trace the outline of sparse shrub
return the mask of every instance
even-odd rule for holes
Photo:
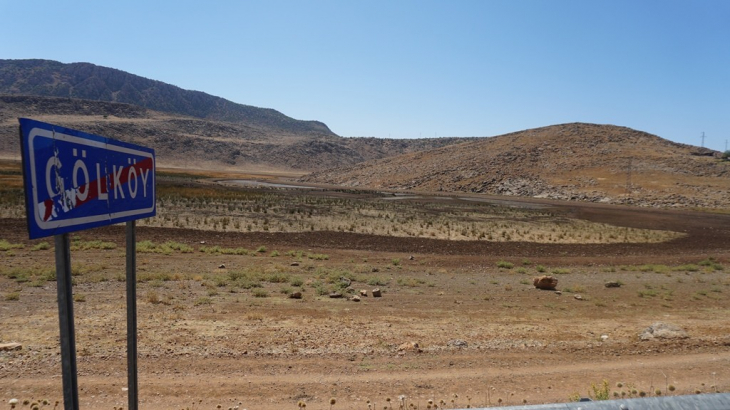
[[[676,271],[695,272],[699,271],[700,268],[696,265],[692,264],[685,264],[687,265],[682,265],[675,268]]]
[[[161,301],[159,295],[156,291],[152,290],[152,291],[147,292],[146,297],[147,302],[148,302],[152,304],[157,304],[161,303]]]
[[[332,290],[321,282],[316,282],[312,285],[315,290],[316,294],[319,296],[324,296],[329,294]]]
[[[574,286],[570,286],[563,289],[564,292],[571,293],[583,293],[586,291],[584,287],[580,285],[572,285]]]
[[[19,299],[20,293],[18,292],[10,292],[5,295],[4,300],[9,301],[18,301]]]
[[[329,258],[329,256],[325,254],[307,254],[307,256],[309,259],[316,260],[328,260]]]
[[[212,299],[209,297],[202,297],[197,299],[196,299],[194,303],[194,306],[209,305],[213,304],[212,303]]]
[[[265,275],[264,280],[270,283],[285,283],[289,282],[290,279],[288,275],[280,273],[272,273],[272,274]]]
[[[645,290],[640,290],[638,291],[638,295],[640,298],[649,297],[653,297],[657,296],[657,291],[652,289],[649,289]]]
[[[503,269],[512,269],[514,266],[514,264],[510,262],[504,261],[498,261],[497,263],[497,267]]]
[[[24,248],[24,244],[15,244],[11,243],[4,239],[0,239],[0,251],[7,251],[13,249],[20,249]]]
[[[98,240],[89,241],[85,241],[75,238],[72,242],[70,248],[72,251],[83,250],[92,250],[96,249],[101,250],[110,250],[116,248],[116,244],[110,242],[106,242]]]
[[[367,280],[367,284],[373,286],[384,286],[388,284],[388,282],[386,279],[379,277],[372,277]]]
[[[262,289],[255,289],[252,294],[253,294],[254,297],[259,298],[265,298],[269,296],[269,294],[266,290]]]
[[[608,381],[604,379],[600,385],[596,385],[594,382],[591,386],[592,394],[589,391],[589,395],[595,400],[600,400],[598,401],[607,400],[610,398],[610,389]]]
[[[37,251],[46,250],[50,249],[50,245],[49,243],[44,241],[37,244],[30,249],[33,251]]]
[[[397,279],[397,283],[402,286],[412,287],[416,287],[427,282],[423,280],[411,277],[402,277]]]

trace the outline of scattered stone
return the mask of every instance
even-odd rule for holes
[[[405,342],[399,346],[397,350],[400,352],[406,352],[410,351],[417,352],[422,352],[422,349],[420,348],[418,343],[414,342]]]
[[[372,296],[375,297],[381,297],[382,295],[381,290],[378,288],[372,290]]]
[[[227,267],[223,264],[222,264],[217,267],[220,269],[224,269]]]
[[[360,302],[361,300],[359,296],[355,295],[353,296],[352,296],[350,300],[354,302]]]
[[[342,293],[336,292],[334,292],[329,294],[329,298],[341,298],[343,297]]]
[[[299,262],[293,262],[289,265],[295,267],[300,265]]]
[[[617,281],[610,281],[608,282],[607,282],[603,285],[607,288],[617,288],[621,287],[621,283]]]
[[[342,277],[340,279],[341,283],[345,285],[345,287],[346,287],[350,286],[351,282],[350,278]]]
[[[412,254],[410,257],[409,255],[409,260],[413,261],[414,259],[415,261],[415,258]]]
[[[579,294],[575,294],[574,297],[577,300],[583,300],[583,297]]]
[[[556,286],[557,286],[558,280],[552,276],[542,275],[544,276],[534,277],[533,284],[536,288],[544,290],[555,290]]]
[[[466,341],[459,339],[455,339],[447,342],[447,345],[450,346],[460,348],[464,348],[468,347],[468,343]]]
[[[608,335],[604,335],[606,334],[600,336],[601,341],[605,341],[604,342],[609,338]]]
[[[206,241],[201,241],[198,243],[202,244],[206,244]]]
[[[375,267],[373,267],[371,271],[374,273],[379,272],[379,268]]]
[[[639,335],[641,340],[650,340],[655,338],[662,339],[684,339],[690,337],[685,330],[677,326],[670,324],[661,322],[657,322],[647,328]]]
[[[20,343],[10,342],[12,343],[8,343],[0,344],[0,351],[7,351],[22,350],[22,346]]]
[[[293,293],[289,294],[289,298],[294,299],[301,299],[302,297],[302,293],[299,291],[295,291],[297,292],[291,292]]]
[[[562,295],[562,291],[556,290],[555,293],[557,295]]]
[[[360,290],[359,292],[361,296],[366,297],[368,296],[368,294],[367,290]]]

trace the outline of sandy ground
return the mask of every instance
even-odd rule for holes
[[[674,230],[687,236],[665,244],[563,245],[476,242],[376,236],[338,232],[284,233],[226,233],[182,229],[139,227],[137,240],[160,244],[169,241],[190,245],[194,252],[142,253],[138,255],[139,367],[141,409],[217,408],[282,409],[306,402],[308,408],[327,409],[335,397],[335,409],[399,408],[399,397],[425,410],[429,399],[447,409],[506,404],[564,402],[573,394],[588,396],[592,385],[607,380],[611,393],[687,394],[730,390],[730,276],[730,217],[714,214],[569,204],[572,217],[627,226]],[[23,350],[0,352],[0,401],[48,399],[50,406],[62,397],[55,282],[39,280],[40,271],[53,270],[53,248],[34,250],[40,241],[28,241],[23,219],[0,219],[0,239],[23,246],[0,252],[0,343],[19,342]],[[113,249],[73,250],[75,310],[81,409],[126,408],[126,339],[123,228],[116,226],[75,234],[77,242],[100,240],[114,243]],[[352,291],[368,290],[368,296],[355,303],[347,298],[333,299],[316,291],[317,286],[337,287],[340,276],[349,277]],[[641,340],[638,334],[657,321],[683,328],[687,337]],[[534,289],[532,277],[553,272],[562,294]],[[230,249],[242,247],[253,251],[246,255],[204,253],[201,247],[217,246]],[[231,278],[256,272],[261,287],[249,287]],[[303,299],[290,299],[286,293],[302,290]],[[621,288],[605,288],[606,281],[620,281]],[[381,288],[384,297],[372,298],[372,288]],[[498,268],[498,262],[511,262],[512,268]],[[417,342],[418,349],[402,347]],[[28,281],[17,279],[25,271]]]

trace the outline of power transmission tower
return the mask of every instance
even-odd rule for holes
[[[702,132],[702,136],[701,137],[702,141],[701,146],[702,147],[704,148],[705,134],[706,133]]]

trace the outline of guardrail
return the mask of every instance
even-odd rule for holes
[[[513,410],[625,410],[730,410],[730,393],[719,393],[715,394],[705,394],[627,399],[600,401],[573,402],[567,403],[492,407],[488,409]]]

